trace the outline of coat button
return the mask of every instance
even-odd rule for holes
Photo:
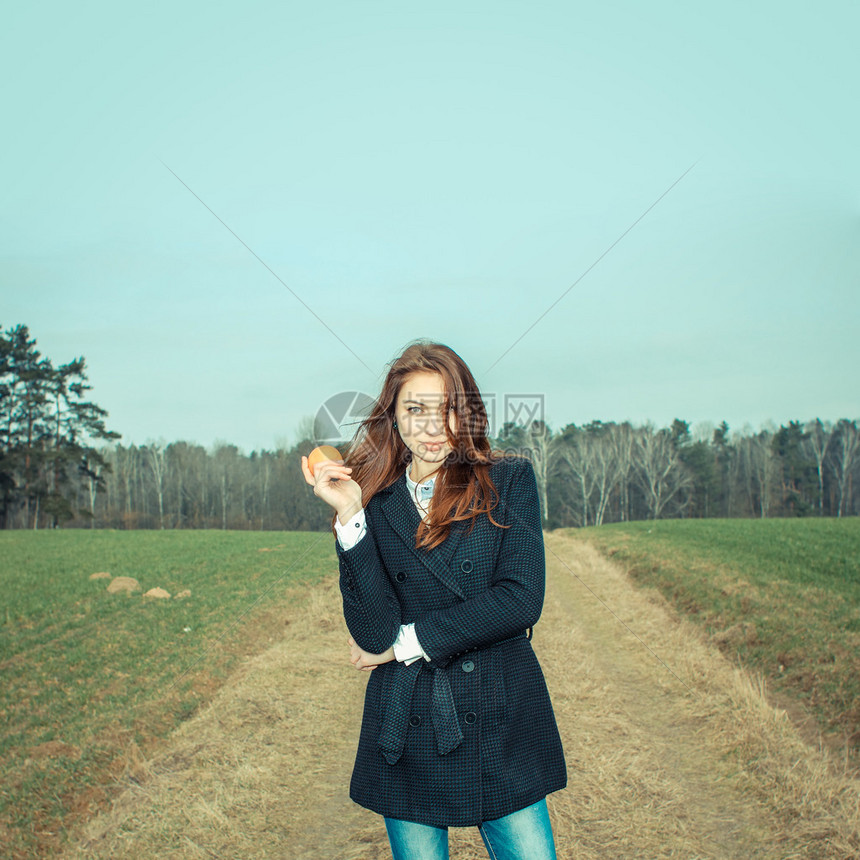
[[[473,568],[473,564],[471,560],[466,559],[462,561],[460,566],[462,572],[467,573],[471,572]]]
[[[396,574],[395,578],[397,582],[402,583],[406,581],[407,577],[406,573],[401,571]]]
[[[476,723],[477,719],[477,714],[474,712],[467,712],[464,716],[464,722],[468,725],[472,725]]]
[[[420,716],[416,715],[412,715],[409,720],[409,725],[412,727],[416,727],[420,726],[422,721]]]
[[[473,671],[475,667],[474,661],[468,660],[462,664],[462,670],[467,673],[469,673]]]

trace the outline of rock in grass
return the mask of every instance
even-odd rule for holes
[[[110,593],[131,593],[142,589],[139,583],[134,577],[122,576],[118,576],[113,579],[106,589]]]
[[[99,572],[92,573],[89,577],[90,580],[111,579],[113,575],[108,572],[103,571]]]
[[[191,596],[191,591],[188,589],[184,589],[176,594],[174,597],[176,599],[182,599],[187,598]]]
[[[172,595],[164,589],[160,587],[154,587],[147,591],[143,596],[147,597],[162,599],[169,599]]]

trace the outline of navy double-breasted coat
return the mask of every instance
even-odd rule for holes
[[[501,498],[492,516],[510,528],[500,529],[481,514],[469,534],[469,521],[452,523],[448,539],[434,550],[414,549],[420,516],[408,493],[405,473],[366,504],[367,534],[347,551],[336,542],[345,620],[356,643],[367,652],[382,653],[390,647],[401,624],[415,623],[416,636],[430,659],[409,664],[386,662],[369,673],[359,744],[350,789],[352,800],[385,816],[441,827],[477,825],[526,807],[567,784],[562,747],[544,677],[526,633],[539,619],[544,596],[545,560],[536,480],[529,460],[505,457],[492,465],[490,474]]]

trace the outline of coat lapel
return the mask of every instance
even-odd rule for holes
[[[449,534],[444,543],[432,550],[415,549],[415,538],[417,529],[422,520],[410,496],[406,483],[405,474],[401,474],[398,480],[379,494],[388,493],[381,503],[381,508],[387,520],[406,546],[428,569],[442,584],[463,599],[465,597],[457,577],[450,567],[450,562],[464,532],[468,527],[468,521],[459,521],[451,523]]]

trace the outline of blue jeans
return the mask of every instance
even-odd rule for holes
[[[533,805],[496,820],[484,822],[479,829],[491,860],[556,860],[554,841],[545,799]],[[394,860],[449,860],[448,828],[441,828],[385,817],[385,822]]]

